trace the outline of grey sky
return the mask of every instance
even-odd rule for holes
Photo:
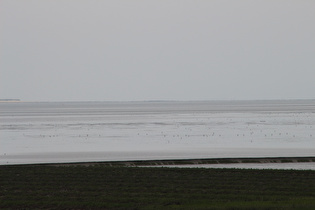
[[[0,0],[0,98],[19,98],[26,101],[123,100],[201,100],[224,99],[278,99],[315,98],[315,0],[309,0],[174,0],[60,0]]]

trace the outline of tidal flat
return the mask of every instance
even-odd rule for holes
[[[109,161],[203,158],[274,157],[292,157],[315,156],[315,100],[274,100],[272,101],[189,101],[184,102],[176,101],[119,102],[34,102],[0,103],[0,135],[0,165],[22,164]]]

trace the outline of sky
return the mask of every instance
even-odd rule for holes
[[[279,99],[315,99],[315,0],[160,0],[0,0],[0,99],[15,98],[25,101],[131,101],[154,100],[246,100]]]

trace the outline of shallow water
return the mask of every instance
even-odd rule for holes
[[[159,167],[180,168],[226,168],[247,169],[275,169],[296,170],[315,170],[315,162],[310,162],[308,163],[246,163],[226,164],[203,164],[183,165],[176,165],[156,166],[152,166],[155,167]],[[146,166],[149,167],[153,167],[151,166]]]
[[[291,101],[230,101],[196,102],[107,102],[29,103],[0,103],[0,164],[63,162],[121,160],[185,158],[250,157],[301,156],[315,156],[315,100],[293,100]]]

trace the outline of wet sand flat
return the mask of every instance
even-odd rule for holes
[[[290,101],[228,101],[182,102],[114,102],[36,103],[0,103],[0,145],[0,164],[21,164],[63,162],[73,162],[137,160],[180,159],[194,158],[253,157],[284,157],[315,156],[315,100],[292,100]]]

